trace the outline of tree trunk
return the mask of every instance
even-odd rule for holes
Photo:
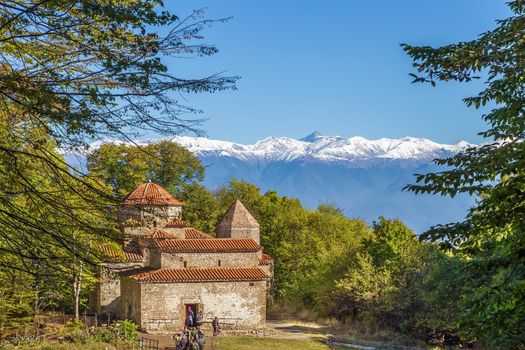
[[[74,303],[75,317],[75,321],[80,321],[80,297],[82,285],[83,269],[83,262],[81,261],[75,256],[73,263],[73,289]],[[75,233],[74,230],[72,236],[75,243]],[[74,245],[73,248],[76,254],[76,245]]]
[[[75,315],[75,320],[78,321],[80,320],[80,297],[82,285],[82,281],[83,267],[82,262],[80,262],[77,271],[77,266],[74,267],[73,284],[74,303]]]

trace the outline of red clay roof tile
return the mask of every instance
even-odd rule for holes
[[[184,204],[182,202],[176,199],[166,190],[162,186],[149,182],[141,185],[126,195],[121,205],[128,205],[141,206],[146,205],[169,206],[181,206]]]
[[[137,249],[132,247],[126,247],[123,249],[116,250],[116,249],[105,244],[100,245],[100,249],[103,253],[109,257],[111,261],[122,261],[126,262],[139,261],[143,261],[143,256],[141,252]]]
[[[185,252],[258,252],[261,248],[256,242],[251,239],[188,239],[182,240],[170,239],[168,240],[163,240],[155,241],[156,246],[162,251]]]
[[[185,239],[213,239],[213,237],[205,233],[194,228],[185,228],[184,231]]]
[[[261,268],[211,268],[207,269],[157,269],[128,276],[140,282],[200,282],[223,281],[245,281],[264,280],[268,278],[268,276]]]
[[[269,265],[273,262],[273,258],[270,256],[264,253],[262,253],[262,256],[260,260],[259,258],[259,265]]]
[[[143,260],[143,256],[141,252],[137,251],[124,251],[125,255],[126,261],[130,262],[131,261],[141,261]]]
[[[177,237],[173,234],[169,232],[165,231],[161,229],[155,229],[153,230],[142,236],[142,237],[146,238],[159,239],[173,239]]]

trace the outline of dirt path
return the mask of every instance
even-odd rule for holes
[[[230,330],[224,329],[220,337],[237,336],[243,336],[271,338],[278,339],[307,340],[311,338],[342,341],[348,345],[352,344],[353,349],[383,349],[406,350],[424,350],[423,348],[415,346],[407,346],[379,341],[373,341],[354,339],[346,339],[345,334],[331,327],[324,326],[314,323],[304,323],[296,321],[287,321],[267,320],[265,328],[255,330]],[[172,339],[172,334],[144,334],[144,337],[159,341],[159,349],[170,350],[175,350],[174,342]],[[206,334],[207,344],[212,345],[212,340],[211,332],[205,330]],[[334,343],[332,344],[346,346],[343,344],[338,344]]]
[[[236,331],[230,331],[226,330],[220,335],[223,336],[233,335],[242,336],[265,337],[271,338],[305,340],[314,337],[320,337],[324,338],[329,334],[329,329],[313,323],[300,323],[280,321],[268,320],[266,323],[266,328],[258,330]],[[159,342],[159,349],[164,349],[168,350],[175,349],[174,342],[172,338],[172,334],[144,334],[144,338],[155,340]],[[207,339],[212,336],[207,335]]]
[[[298,323],[294,322],[278,321],[268,320],[266,324],[266,329],[275,331],[273,337],[285,339],[307,339],[313,337],[320,337],[324,338],[328,336],[330,332],[329,328],[321,326],[317,324],[313,323]]]

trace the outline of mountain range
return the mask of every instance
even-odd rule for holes
[[[460,195],[453,199],[439,196],[417,195],[402,190],[404,186],[415,181],[414,173],[421,174],[438,170],[431,160],[450,156],[474,145],[462,141],[456,144],[440,144],[424,138],[407,137],[399,139],[387,139],[369,140],[362,137],[343,138],[338,136],[328,136],[315,132],[299,140],[286,137],[269,137],[252,144],[243,144],[200,137],[177,136],[170,139],[185,147],[198,157],[206,168],[205,186],[211,190],[225,184],[232,178],[245,180],[258,186],[262,191],[275,190],[281,195],[299,198],[305,207],[314,208],[327,202],[341,208],[348,217],[359,217],[371,222],[381,216],[400,219],[417,233],[421,233],[433,225],[461,220],[474,202],[474,198]],[[98,146],[94,143],[91,148]]]
[[[421,233],[433,225],[461,220],[474,202],[474,198],[467,196],[459,196],[452,199],[439,196],[417,195],[402,190],[404,186],[415,181],[414,173],[425,173],[438,170],[431,160],[452,155],[474,145],[462,141],[454,145],[441,144],[422,138],[413,138],[368,140],[362,137],[343,138],[338,136],[327,136],[315,132],[299,140],[285,137],[269,137],[252,144],[242,144],[224,141],[182,136],[174,137],[173,141],[187,148],[199,158],[207,168],[205,186],[212,189],[226,183],[232,178],[242,179],[255,184],[263,191],[274,190],[283,195],[299,198],[306,207],[314,208],[320,204],[330,203],[340,207],[349,217],[360,217],[370,222],[382,215],[391,218],[399,218],[415,231]]]

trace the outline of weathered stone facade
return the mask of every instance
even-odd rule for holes
[[[121,288],[120,273],[127,271],[134,270],[142,267],[142,264],[130,262],[128,263],[114,263],[104,264],[100,267],[99,286],[95,291],[97,300],[94,304],[96,313],[100,315],[116,316],[120,315],[121,306],[120,305]]]
[[[232,282],[228,281],[220,282],[174,283],[140,283],[130,278],[124,278],[122,286],[129,291],[122,300],[123,312],[128,312],[127,317],[148,331],[170,331],[182,328],[184,324],[186,305],[196,305],[204,321],[211,320],[216,316],[220,317],[223,323],[233,324],[239,327],[259,327],[264,326],[266,318],[266,281],[246,282]]]
[[[232,268],[244,266],[258,266],[259,256],[258,252],[236,253],[222,253],[207,252],[205,253],[161,253],[161,266],[164,268],[208,268],[215,267]]]
[[[121,223],[121,231],[128,237],[139,237],[144,235],[156,228],[165,227],[171,220],[181,218],[182,208],[181,206],[166,207],[146,206],[142,208],[138,208],[133,206],[124,206],[119,213],[119,219]]]
[[[156,331],[180,329],[185,321],[187,308],[192,307],[200,322],[209,322],[215,317],[219,317],[223,323],[229,323],[241,327],[260,327],[265,325],[266,301],[273,272],[273,260],[263,252],[260,244],[259,225],[239,201],[235,202],[218,226],[218,239],[187,226],[182,219],[182,203],[173,198],[160,186],[149,183],[140,186],[125,197],[120,214],[120,225],[123,236],[123,254],[111,251],[106,246],[102,249],[114,260],[101,265],[100,279],[92,300],[93,309],[101,315],[106,314],[113,319],[117,318],[133,320],[145,330]],[[117,262],[116,257],[122,258]]]

